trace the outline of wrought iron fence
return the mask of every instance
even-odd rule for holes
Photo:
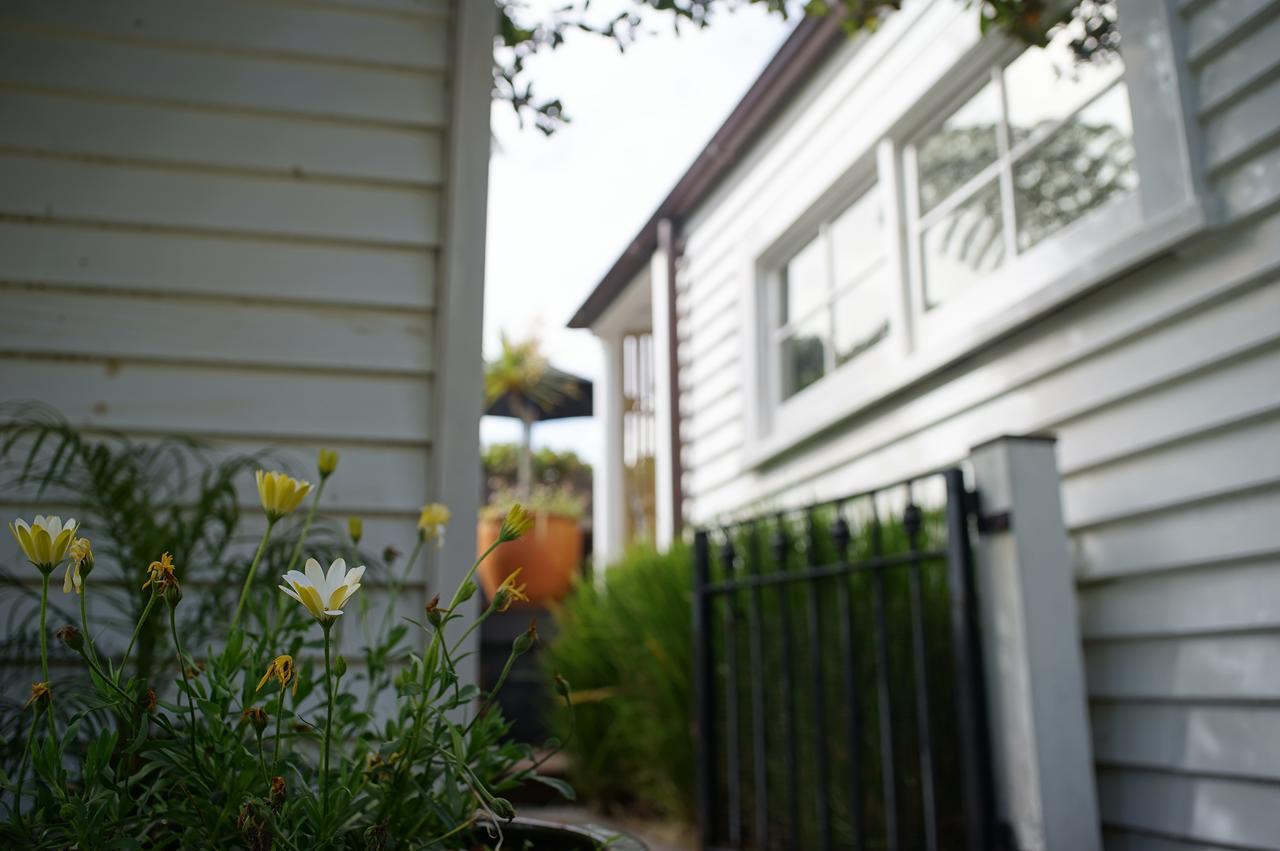
[[[704,849],[989,849],[992,836],[992,793],[969,529],[972,503],[960,469],[952,470],[792,512],[757,518],[695,533],[694,613],[698,743],[698,809]]]

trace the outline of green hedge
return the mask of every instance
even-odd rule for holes
[[[584,586],[566,602],[559,616],[560,633],[547,652],[547,665],[568,677],[577,693],[578,731],[570,746],[575,784],[581,792],[608,805],[624,803],[671,817],[693,820],[694,768],[691,605],[692,571],[690,549],[680,545],[666,555],[638,550],[607,571],[603,588]],[[847,722],[850,707],[844,697],[840,638],[843,616],[835,578],[818,584],[817,613],[821,630],[823,698],[827,730],[815,731],[812,718],[816,692],[810,650],[811,601],[805,584],[764,586],[757,601],[763,648],[763,685],[768,751],[766,762],[773,843],[777,847],[787,823],[783,684],[789,675],[796,711],[799,828],[802,847],[817,847],[817,801],[823,791],[816,775],[816,747],[823,747],[831,764],[826,791],[832,803],[833,836],[839,848],[852,843]],[[920,734],[915,694],[916,673],[910,619],[910,569],[896,566],[882,571],[887,630],[899,838],[902,848],[924,844]],[[940,846],[959,846],[959,790],[946,561],[926,561],[918,570],[924,614],[925,679],[931,700],[927,729],[932,741]],[[873,573],[862,571],[849,578],[863,780],[861,803],[871,848],[880,847],[886,832],[874,622],[875,593]],[[732,634],[738,661],[739,742],[745,830],[751,834],[753,785],[749,614],[754,594],[744,589],[735,593],[736,627]],[[719,746],[722,756],[729,746],[724,712],[730,687],[725,664],[727,597],[716,603],[712,628],[718,680]],[[779,570],[770,547],[773,523],[762,525],[756,547],[744,532],[735,537],[739,571],[753,552],[752,567],[765,574]],[[941,512],[925,511],[919,547],[937,550],[945,545],[946,531]],[[900,522],[881,523],[879,549],[886,554],[905,552],[909,543]],[[862,523],[853,530],[849,557],[856,560],[870,557],[875,547],[872,523]],[[788,522],[790,540],[798,542],[785,569],[798,570],[806,559],[807,532],[800,523]],[[819,563],[834,561],[827,514],[818,518],[815,540]],[[787,663],[781,641],[784,605],[791,625],[792,655]],[[718,542],[712,545],[713,579],[724,578]],[[723,775],[717,797],[723,808],[727,793]]]

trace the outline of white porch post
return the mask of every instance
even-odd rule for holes
[[[593,548],[594,566],[597,576],[622,553],[624,532],[623,388],[623,338],[621,334],[596,332],[602,348],[602,373],[594,388],[593,407],[601,430],[599,459],[593,474]]]
[[[671,292],[671,223],[663,220],[660,224],[660,246],[650,258],[650,292],[653,365],[655,456],[655,519],[654,542],[659,550],[669,549],[675,535],[676,515],[674,480],[674,430],[679,425],[674,423],[672,376],[670,354],[673,350],[670,330]]]
[[[1053,439],[1003,437],[972,450],[971,457],[982,515],[989,518],[1008,514],[1007,530],[983,532],[978,543],[978,579],[998,816],[1013,829],[1019,851],[1096,851],[1101,848],[1100,830],[1073,573],[1062,513]]]

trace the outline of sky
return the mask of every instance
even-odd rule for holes
[[[553,365],[592,379],[599,374],[600,359],[596,341],[587,331],[567,330],[566,322],[617,258],[736,104],[783,41],[792,24],[753,5],[719,17],[708,30],[685,27],[676,35],[665,18],[652,16],[645,35],[624,53],[602,39],[574,33],[555,53],[534,57],[527,67],[539,97],[560,97],[572,122],[548,138],[530,126],[520,129],[508,104],[495,103],[488,211],[484,347],[487,357],[498,351],[500,331],[520,339],[536,333]],[[574,450],[589,460],[597,458],[599,437],[591,419],[545,422],[534,429],[534,445]],[[483,444],[519,440],[516,420],[487,417],[480,424]],[[531,11],[563,4],[564,0],[533,0]],[[607,10],[623,3],[592,5]]]

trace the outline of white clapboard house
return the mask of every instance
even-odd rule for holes
[[[596,390],[605,450],[596,472],[595,554],[606,562],[636,535],[667,543],[685,527],[873,488],[961,461],[974,446],[1004,434],[1056,434],[1062,510],[1070,537],[1102,836],[1115,851],[1280,848],[1280,3],[1275,0],[1120,0],[1121,54],[1076,67],[1064,41],[1031,50],[1002,36],[980,37],[976,9],[955,0],[910,0],[873,35],[847,40],[830,21],[803,22],[571,321],[600,338],[606,367]]]
[[[447,501],[462,532],[449,537],[439,564],[465,570],[475,556],[470,535],[476,504],[484,240],[494,8],[460,0],[6,0],[0,4],[0,401],[33,400],[52,406],[78,427],[133,436],[182,435],[241,452],[277,446],[301,473],[312,470],[318,447],[339,449],[342,463],[326,494],[326,514],[363,516],[367,543],[410,549],[418,510],[427,500]],[[246,507],[257,504],[251,479],[243,484]]]

